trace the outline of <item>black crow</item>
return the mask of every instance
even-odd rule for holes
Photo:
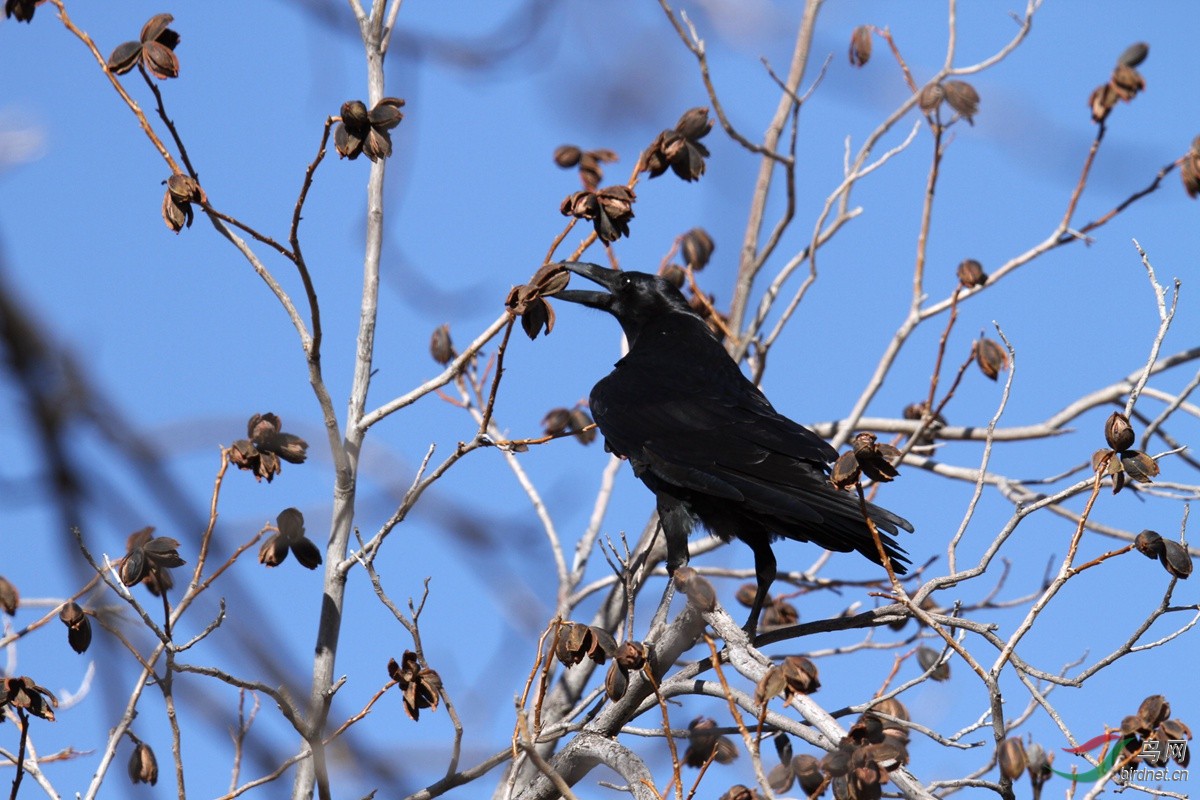
[[[654,493],[667,547],[667,570],[671,573],[688,562],[687,538],[697,521],[725,542],[738,538],[753,550],[758,587],[746,629],[753,636],[764,600],[777,572],[771,542],[780,537],[813,543],[840,552],[857,551],[877,564],[881,561],[856,494],[834,488],[827,475],[838,453],[815,433],[777,412],[756,385],[747,379],[707,325],[675,287],[660,277],[638,272],[613,270],[589,263],[562,262],[563,267],[602,286],[606,291],[563,290],[554,297],[606,311],[619,320],[630,350],[590,392],[590,409],[609,451],[628,459],[637,477]],[[865,511],[881,531],[882,544],[898,574],[909,560],[890,534],[914,528],[907,520],[869,503]]]

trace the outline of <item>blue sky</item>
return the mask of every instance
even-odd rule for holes
[[[105,490],[88,504],[87,534],[96,552],[120,557],[127,533],[148,524],[187,542],[207,507],[220,446],[240,437],[249,414],[271,410],[311,443],[310,458],[267,485],[233,473],[222,490],[218,540],[231,549],[289,505],[302,508],[315,540],[327,531],[332,467],[294,330],[258,278],[202,218],[177,237],[158,218],[166,170],[85,50],[43,5],[31,26],[0,23],[0,241],[5,279],[127,422],[150,442],[185,495],[186,508],[170,507],[93,430],[80,426],[76,447]],[[604,183],[624,181],[641,148],[689,107],[708,104],[695,67],[654,3],[511,5],[407,0],[388,67],[387,92],[408,101],[388,172],[382,300],[371,407],[437,374],[425,346],[433,327],[449,322],[455,342],[466,343],[499,313],[508,288],[532,274],[564,222],[557,205],[578,183],[550,160],[563,142],[618,151]],[[974,127],[954,126],[934,209],[927,285],[932,298],[948,296],[963,257],[993,268],[1043,238],[1059,220],[1094,133],[1085,101],[1128,43],[1149,41],[1145,93],[1115,110],[1076,219],[1087,222],[1144,186],[1200,133],[1192,82],[1199,69],[1190,8],[1117,2],[1046,2],[1026,43],[996,68],[970,78],[983,99]],[[365,91],[361,52],[347,8],[331,3],[329,18],[292,3],[213,3],[175,8],[182,76],[161,88],[215,206],[281,238],[325,117]],[[496,451],[481,451],[459,463],[392,539],[378,566],[387,589],[402,601],[433,576],[423,623],[426,651],[468,722],[465,762],[507,745],[512,706],[553,603],[553,572],[528,502]],[[1017,372],[1003,424],[1031,424],[1144,364],[1157,318],[1133,237],[1146,249],[1162,281],[1183,280],[1181,309],[1162,353],[1194,347],[1199,330],[1191,288],[1200,236],[1193,207],[1176,176],[1097,233],[1093,244],[1057,249],[963,305],[946,360],[953,370],[977,333],[998,323],[1017,349]],[[821,255],[821,277],[772,355],[763,386],[779,410],[807,423],[839,418],[851,407],[906,310],[930,135],[923,127],[912,146],[855,192],[862,213]],[[821,202],[839,180],[846,137],[854,148],[908,93],[880,41],[864,70],[845,63],[850,30],[864,22],[889,27],[919,83],[942,63],[945,5],[843,1],[823,10],[814,52],[832,54],[827,74],[801,115],[797,220],[774,267],[806,243]],[[703,225],[718,244],[703,285],[727,303],[756,161],[715,130],[707,175],[695,186],[668,177],[640,182],[632,237],[615,248],[624,267],[654,270],[678,233]],[[0,535],[10,543],[0,567],[27,599],[15,626],[80,585],[79,561],[37,477],[42,467],[12,386],[0,387]],[[366,163],[329,159],[320,167],[301,229],[326,321],[326,375],[343,418],[358,314]],[[619,355],[612,321],[560,304],[557,329],[546,339],[513,338],[495,418],[515,436],[533,435],[548,408],[576,403]],[[734,123],[752,138],[763,129],[777,99],[759,59],[785,70],[799,13],[794,4],[711,0],[686,7],[709,45],[715,83]],[[1074,582],[1026,646],[1048,670],[1111,650],[1157,602],[1167,577],[1156,564],[1131,554]],[[442,456],[476,427],[464,412],[432,396],[374,429],[365,449],[357,523],[367,536],[390,514],[431,442]],[[234,568],[231,613],[283,657],[286,678],[307,686],[321,578],[290,563],[268,574],[251,558]],[[1145,694],[1163,692],[1183,720],[1200,720],[1186,665],[1198,656],[1192,634],[1053,697],[1071,728],[1085,738],[1132,712]],[[386,679],[384,664],[409,644],[356,572],[338,671],[351,676],[334,716],[353,714]],[[396,795],[441,776],[448,724],[440,712],[413,726],[389,696],[352,741],[400,767]],[[521,456],[569,545],[586,522],[604,454],[565,440]],[[943,552],[970,490],[910,469],[880,497],[919,528],[905,543],[917,562]],[[95,684],[81,704],[34,730],[40,752],[98,748],[130,678]],[[1056,474],[1084,462],[1102,442],[1103,409],[1081,419],[1082,435],[998,449],[992,468],[1020,478]],[[74,692],[99,650],[75,657],[54,624],[9,650],[7,669]],[[1071,526],[1045,515],[1019,528],[1006,598],[1035,591],[1050,555],[1062,555]],[[925,394],[942,319],[915,335],[869,413],[889,417]],[[961,2],[958,66],[984,59],[1014,34],[1013,5]],[[906,699],[915,716],[942,730],[956,731],[983,710],[965,674],[948,684],[925,684]],[[229,742],[220,720],[188,736],[189,785],[196,796],[218,795],[228,783]],[[164,7],[130,0],[117,9],[73,1],[70,14],[108,52]],[[1097,512],[1110,525],[1179,536],[1180,503],[1103,494]],[[849,656],[817,698],[831,707],[857,700],[890,666],[891,653]],[[604,530],[637,536],[652,506],[651,496],[623,469]],[[953,424],[983,425],[996,409],[1000,390],[972,370],[946,414]],[[1012,508],[990,491],[967,534],[966,552],[979,553]],[[167,760],[169,748],[160,710],[151,697],[135,729]],[[64,794],[84,787],[95,761],[85,756],[48,772]],[[932,746],[913,759],[918,776],[945,777],[962,764]],[[266,702],[258,727],[276,756],[294,746]],[[816,599],[800,611],[809,620],[870,596]],[[708,777],[709,794],[750,777],[745,762]],[[735,546],[704,557],[703,564],[749,567],[749,553]],[[816,556],[808,547],[779,545],[781,567],[803,568]],[[978,445],[947,445],[947,463],[978,465]],[[1028,728],[1051,748],[1062,738],[1042,714]],[[1164,480],[1195,483],[1185,464],[1165,461]],[[245,664],[218,643],[196,660]],[[1154,384],[1176,391],[1196,372],[1187,366]],[[138,78],[123,81],[147,111],[153,100]],[[1179,417],[1172,435],[1193,442],[1196,420]],[[723,710],[688,700],[677,720]],[[293,292],[299,285],[283,261],[268,262]],[[1096,556],[1115,543],[1088,536],[1084,550]],[[916,119],[909,117],[883,143],[896,146]],[[1181,583],[1175,602],[1196,603],[1195,587]],[[221,687],[213,699],[229,708],[235,695]],[[963,587],[968,603],[992,586]],[[1026,700],[1014,682],[1010,714]],[[127,792],[119,772],[105,794]],[[799,643],[808,651],[851,639]],[[347,793],[371,788],[343,775]],[[1003,629],[1021,617],[997,611]]]

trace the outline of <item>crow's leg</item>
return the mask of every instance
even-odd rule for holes
[[[650,630],[655,631],[665,623],[667,613],[674,594],[674,586],[673,577],[676,570],[687,565],[689,558],[688,537],[694,521],[690,513],[682,501],[660,493],[657,497],[657,506],[659,518],[659,527],[663,534],[667,550],[666,565],[669,577],[659,608],[651,622]]]
[[[757,589],[750,615],[744,627],[752,642],[755,636],[760,613],[767,598],[769,590],[776,577],[777,565],[768,537],[766,535],[759,537],[753,537],[745,541],[751,548],[755,557],[755,567],[757,582]]]

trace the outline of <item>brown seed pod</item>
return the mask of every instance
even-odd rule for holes
[[[15,615],[20,603],[20,595],[18,589],[6,578],[0,575],[0,607],[10,616]]]
[[[554,151],[553,158],[554,162],[560,167],[565,168],[570,168],[576,166],[579,162],[582,155],[582,151],[579,147],[572,145],[562,145]]]
[[[918,98],[918,103],[921,110],[927,114],[931,113],[938,108],[945,98],[945,89],[941,83],[931,83],[922,88]]]
[[[859,67],[866,65],[870,59],[872,51],[872,38],[870,26],[860,25],[853,30],[849,50],[849,61],[852,66]]]
[[[1136,42],[1125,49],[1117,59],[1118,65],[1124,65],[1130,67],[1137,67],[1148,57],[1149,45],[1144,42]]]
[[[618,661],[614,660],[611,664],[606,674],[605,683],[605,691],[608,698],[614,702],[620,700],[624,695],[627,690],[628,684],[628,671],[621,667]]]
[[[767,669],[756,685],[755,696],[755,703],[760,706],[766,704],[769,700],[782,694],[787,685],[787,680],[781,665],[774,665]]]
[[[1155,694],[1145,698],[1140,705],[1137,714],[1140,730],[1151,731],[1158,727],[1161,722],[1170,717],[1170,704],[1162,694]]]
[[[1125,415],[1119,412],[1113,412],[1105,422],[1105,436],[1109,447],[1116,451],[1128,450],[1134,444],[1135,436],[1129,420]]]
[[[1161,557],[1164,549],[1164,542],[1160,534],[1154,531],[1146,529],[1141,532],[1135,537],[1134,544],[1136,549],[1148,558],[1154,559]]]
[[[950,676],[949,662],[938,663],[941,656],[939,652],[928,647],[923,646],[918,648],[917,653],[917,660],[922,670],[928,671],[932,669],[930,678],[936,681],[946,681]]]
[[[1008,737],[1001,743],[997,758],[1002,775],[1010,780],[1016,780],[1027,768],[1028,762],[1024,746],[1019,737]]]
[[[782,667],[786,683],[786,693],[793,693],[812,694],[819,690],[820,684],[817,668],[809,658],[801,656],[788,656],[783,660]]]
[[[1140,483],[1151,483],[1153,478],[1160,474],[1159,466],[1155,460],[1143,452],[1134,450],[1127,450],[1120,454],[1120,462],[1126,474],[1132,479]]]
[[[999,373],[1009,368],[1009,356],[1006,350],[997,342],[986,337],[981,337],[974,345],[975,359],[982,373],[991,380],[997,380]]]
[[[1159,555],[1160,561],[1166,570],[1173,576],[1180,579],[1187,579],[1191,574],[1193,567],[1192,560],[1185,547],[1179,543],[1171,540],[1162,540],[1163,550]]]
[[[961,285],[966,288],[971,288],[980,287],[986,284],[988,277],[984,271],[980,262],[974,259],[966,259],[958,265],[956,273]]]
[[[158,777],[158,768],[155,756],[151,748],[143,742],[137,742],[128,763],[128,774],[133,784],[144,783],[155,785]]]
[[[950,80],[943,84],[947,104],[961,117],[973,124],[973,118],[978,112],[980,98],[974,87],[965,81],[957,80]]]
[[[708,263],[715,248],[715,244],[707,231],[699,227],[691,229],[680,237],[680,251],[686,264],[695,271],[701,271]]]
[[[431,336],[429,348],[431,356],[437,364],[446,365],[455,357],[456,353],[452,343],[448,323],[436,327]]]

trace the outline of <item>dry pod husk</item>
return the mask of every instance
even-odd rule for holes
[[[143,742],[138,741],[135,746],[128,763],[128,774],[133,784],[144,783],[155,785],[158,777],[158,768],[155,756],[151,748]]]
[[[1001,743],[997,759],[1000,767],[1001,774],[1010,780],[1016,780],[1027,768],[1028,762],[1024,746],[1021,740],[1016,737],[1009,737]]]
[[[938,663],[941,656],[937,651],[927,647],[923,646],[918,648],[917,653],[917,660],[922,670],[928,671],[932,669],[930,676],[934,681],[946,681],[950,676],[949,662]]]
[[[1128,450],[1134,443],[1135,435],[1129,420],[1125,415],[1119,412],[1113,412],[1105,422],[1105,436],[1109,447],[1116,451]]]
[[[88,616],[76,602],[71,601],[63,605],[59,617],[68,630],[68,643],[76,653],[84,653],[90,645],[92,638],[92,630]]]
[[[980,262],[974,259],[966,259],[959,264],[956,273],[961,285],[966,288],[971,288],[980,287],[986,284],[988,277],[984,271]]]
[[[852,66],[860,67],[865,65],[869,62],[872,51],[872,38],[870,26],[862,25],[853,29],[849,51],[849,61]]]
[[[19,590],[6,578],[0,575],[0,608],[3,608],[6,613],[11,616],[15,615],[20,603],[20,599]]]
[[[986,337],[981,337],[974,345],[976,361],[980,369],[986,377],[993,381],[997,380],[999,373],[1009,368],[1009,356],[1006,350],[997,342]]]

